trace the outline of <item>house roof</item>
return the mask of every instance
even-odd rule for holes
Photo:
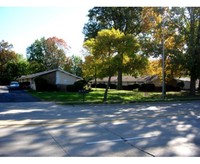
[[[123,82],[132,83],[130,82],[139,83],[149,83],[153,81],[159,77],[156,75],[147,75],[149,76],[137,77],[138,78],[131,76],[123,76],[122,79]],[[98,77],[97,82],[102,83],[107,83],[108,81],[108,77],[101,79],[99,79]],[[111,79],[111,83],[113,82],[117,83],[118,79],[117,80],[117,76],[112,76]],[[93,82],[95,82],[95,80],[90,81]]]
[[[81,80],[82,78],[70,73],[60,69],[54,69],[52,70],[51,70],[40,72],[33,74],[27,75],[23,75],[19,78],[17,79],[30,79],[43,75],[57,71],[63,72],[64,73],[70,76],[77,78]]]

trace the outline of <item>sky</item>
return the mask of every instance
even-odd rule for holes
[[[87,23],[88,19],[87,15],[89,10],[95,6],[162,6],[160,5],[167,6],[173,5],[176,6],[186,6],[190,4],[200,6],[200,3],[195,4],[197,1],[190,3],[187,1],[178,0],[165,3],[161,3],[155,0],[148,1],[146,0],[140,0],[139,3],[134,0],[117,0],[113,1],[105,0],[45,0],[0,0],[0,41],[4,40],[8,42],[14,46],[14,51],[23,55],[26,56],[26,48],[32,44],[37,39],[44,37],[46,38],[55,36],[66,41],[66,42],[71,48],[69,55],[77,55],[82,56],[81,52],[84,38],[83,29],[85,23]]]
[[[59,38],[64,39],[71,48],[70,52],[75,54],[73,55],[79,55],[82,47],[84,36],[82,32],[84,24],[86,23],[88,19],[87,17],[88,11],[91,8],[86,6],[82,7],[71,6],[69,7],[0,7],[0,23],[1,21],[0,30],[0,40],[4,40],[14,45],[14,50],[18,53],[26,55],[26,48],[32,44],[36,39],[40,39],[42,37],[46,38],[55,36]]]

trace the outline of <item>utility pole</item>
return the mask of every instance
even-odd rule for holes
[[[164,33],[165,19],[164,21],[165,17],[165,11],[164,11],[162,19],[162,97],[164,100],[166,95],[165,84],[165,46]]]

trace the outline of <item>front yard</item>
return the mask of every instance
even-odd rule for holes
[[[194,97],[189,96],[187,92],[167,92],[167,94],[165,100],[162,99],[162,93],[158,92],[142,92],[134,91],[120,90],[110,89],[108,93],[108,96],[107,103],[120,103],[141,102],[149,102],[170,101],[183,101],[200,99],[200,95],[198,94]],[[84,95],[76,92],[42,92],[30,91],[31,94],[43,100],[44,101],[52,101],[63,104],[72,104],[93,103],[102,103],[103,98],[104,94],[104,89],[98,89],[100,88],[96,89],[92,89],[94,90]]]

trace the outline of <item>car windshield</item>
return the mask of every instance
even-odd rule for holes
[[[10,85],[18,85],[20,83],[16,82],[11,82]]]

